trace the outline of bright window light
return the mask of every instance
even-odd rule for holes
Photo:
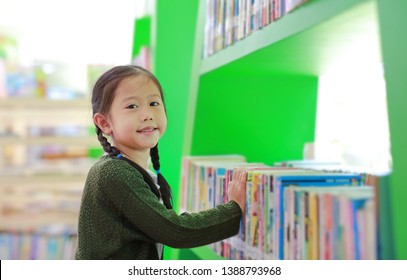
[[[339,162],[347,166],[352,166],[360,170],[373,173],[386,173],[391,171],[390,139],[388,121],[385,82],[381,67],[366,69],[359,69],[351,67],[347,67],[346,71],[340,71],[328,73],[320,77],[319,81],[317,114],[316,133],[314,147],[314,159],[320,161],[328,161]]]

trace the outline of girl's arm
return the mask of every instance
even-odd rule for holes
[[[173,210],[166,209],[164,205],[158,201],[157,197],[153,194],[139,172],[135,171],[133,167],[122,161],[119,165],[116,163],[114,168],[120,168],[112,174],[121,174],[117,176],[104,178],[110,182],[106,185],[115,185],[107,189],[113,192],[111,196],[112,202],[121,209],[123,218],[133,225],[135,231],[141,231],[154,241],[176,248],[188,248],[206,245],[235,235],[238,233],[244,205],[241,192],[245,193],[244,187],[239,183],[232,183],[232,196],[231,201],[223,205],[220,205],[214,208],[196,213],[184,213],[179,215]],[[239,206],[241,202],[243,206]]]

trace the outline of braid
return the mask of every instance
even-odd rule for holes
[[[107,141],[106,137],[104,137],[101,129],[97,126],[96,127],[96,131],[98,138],[98,139],[102,146],[104,151],[110,155],[111,156],[117,156],[119,153],[119,151]]]
[[[159,187],[160,185],[160,190],[163,201],[167,209],[172,209],[172,194],[171,189],[168,183],[164,177],[161,173],[160,168],[159,156],[158,151],[158,143],[156,146],[150,149],[150,155],[153,166],[157,173],[157,180]]]

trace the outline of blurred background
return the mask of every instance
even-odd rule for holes
[[[97,1],[93,0],[82,2],[78,0],[70,1],[62,1],[40,0],[36,1],[20,0],[0,0],[0,14],[1,54],[3,62],[7,64],[8,70],[15,70],[19,69],[29,72],[30,68],[34,68],[39,72],[53,73],[62,77],[72,90],[71,94],[84,94],[88,91],[87,72],[88,67],[100,65],[108,65],[129,63],[131,59],[134,19],[145,14],[145,0],[121,0],[117,3],[106,0]],[[14,84],[14,92],[8,93],[10,95],[23,95],[17,91]]]
[[[136,19],[144,16],[147,8],[145,0],[127,0],[113,1],[109,0],[69,1],[35,0],[0,0],[0,254],[2,259],[50,259],[73,258],[78,209],[85,176],[92,163],[101,155],[102,151],[94,133],[89,98],[93,84],[100,74],[112,66],[131,63]],[[31,244],[51,249],[32,250]],[[23,244],[15,247],[15,242]]]

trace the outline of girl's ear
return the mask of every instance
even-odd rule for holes
[[[105,135],[111,135],[112,131],[110,124],[107,118],[107,117],[100,113],[96,113],[93,117],[94,122],[102,131]]]

